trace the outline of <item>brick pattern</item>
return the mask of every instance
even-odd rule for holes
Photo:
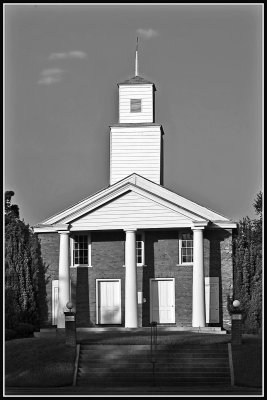
[[[193,265],[178,265],[178,236],[177,231],[154,231],[146,232],[145,247],[145,267],[137,267],[137,291],[142,292],[143,298],[147,300],[138,306],[138,322],[140,326],[148,326],[150,322],[150,278],[175,278],[175,304],[176,324],[183,326],[191,326],[192,314],[192,283]],[[71,290],[72,294],[72,301],[75,305],[76,317],[76,323],[78,327],[94,326],[96,322],[96,279],[121,279],[122,326],[124,323],[125,275],[124,261],[125,243],[125,233],[121,231],[114,231],[110,232],[92,232],[92,267],[71,268],[70,272],[72,284]],[[217,230],[212,229],[204,231],[204,260],[205,276],[219,277],[220,319],[220,325],[228,328],[231,324],[231,318],[227,309],[227,295],[231,293],[231,287],[233,283],[232,260],[232,241],[231,230]],[[47,295],[49,302],[49,318],[47,322],[51,324],[51,297],[52,279],[58,279],[59,237],[58,233],[40,234],[43,259],[48,266],[47,279]]]
[[[218,230],[211,229],[205,231],[204,242],[204,260],[205,276],[215,277],[219,277],[219,290],[220,324],[227,330],[231,325],[231,318],[227,308],[227,296],[232,295],[233,279],[232,243],[232,235],[231,230],[222,229]]]
[[[232,344],[236,344],[238,345],[242,343],[242,320],[234,319],[232,321],[231,339]]]
[[[51,233],[37,234],[40,240],[42,256],[46,269],[45,277],[46,283],[47,300],[48,310],[48,318],[46,321],[42,321],[41,328],[52,324],[52,280],[58,280],[59,251],[59,234],[55,232],[56,233]]]

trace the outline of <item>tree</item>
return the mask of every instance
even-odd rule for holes
[[[262,320],[262,192],[259,192],[256,197],[254,204],[255,212],[261,218],[252,220],[247,217],[240,221],[237,234],[234,240],[234,297],[241,302],[241,306],[244,312],[244,327],[247,332],[256,331],[261,328]]]
[[[14,195],[15,193],[12,191],[6,191],[5,194],[5,212],[6,222],[10,220],[8,219],[11,218],[18,218],[19,220],[19,208],[16,204],[12,205],[11,204],[11,199]],[[7,218],[8,216],[9,218]]]
[[[41,281],[41,277],[39,271],[43,268],[38,239],[29,226],[19,219],[18,205],[11,205],[11,198],[15,193],[11,191],[5,193],[5,296],[5,306],[6,328],[14,328],[18,322],[26,322],[35,325],[39,325],[40,313],[39,311],[41,306],[38,295]]]

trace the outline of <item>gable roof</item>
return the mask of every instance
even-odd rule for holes
[[[120,85],[128,85],[143,84],[141,85],[149,84],[153,85],[155,90],[156,90],[155,85],[154,83],[145,79],[140,76],[137,75],[133,77],[122,82],[118,83],[118,87]]]
[[[224,216],[183,197],[143,177],[134,173],[129,176],[114,184],[86,198],[36,225],[35,232],[42,228],[49,230],[49,227],[57,226],[69,224],[87,215],[100,207],[102,207],[120,197],[125,195],[131,191],[153,202],[184,216],[185,219],[197,222],[212,222],[216,225],[224,225],[233,228],[237,225]]]

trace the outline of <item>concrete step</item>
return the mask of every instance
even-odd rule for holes
[[[98,365],[100,366],[91,366],[85,365],[79,367],[78,372],[99,373],[97,372],[110,373],[134,373],[139,370],[141,374],[142,373],[147,371],[151,371],[153,367],[152,363],[149,364],[141,365],[140,366],[136,365],[134,367],[126,365],[125,366],[120,364],[116,367],[112,366],[103,365],[105,366]],[[188,368],[184,368],[182,365],[178,366],[177,365],[155,364],[155,370],[164,373],[197,373],[201,372],[206,373],[229,373],[229,367],[225,365],[221,367],[206,367],[192,366]]]
[[[80,357],[78,362],[87,365],[91,367],[104,365],[118,367],[119,365],[123,368],[126,366],[132,367],[140,365],[148,365],[152,363],[155,363],[160,366],[165,365],[179,366],[183,366],[187,368],[191,366],[197,366],[201,367],[213,368],[215,364],[222,366],[230,364],[228,358],[216,359],[212,358],[206,359],[191,358],[179,359],[175,359],[145,358],[134,358],[129,359],[123,358],[115,358],[117,359],[103,357],[95,359],[89,359]]]
[[[86,345],[88,346],[81,345],[82,351],[99,351],[100,349],[112,351],[117,352],[124,352],[124,354],[127,349],[127,353],[135,353],[140,352],[143,354],[147,354],[151,352],[151,346],[142,347],[137,345],[135,346],[130,346],[124,347],[123,345],[114,347],[102,346],[103,345],[94,346]],[[209,353],[213,353],[218,354],[227,352],[227,348],[223,347],[224,348],[186,348],[181,346],[180,348],[165,347],[157,347],[152,349],[159,353],[164,352],[171,353],[169,352],[180,353],[200,353],[204,354]]]
[[[131,378],[146,379],[146,377],[153,376],[153,369],[140,372],[141,371],[126,371],[124,372],[120,371],[114,372],[116,371],[107,371],[99,370],[98,372],[94,371],[89,371],[82,368],[78,372],[78,376],[81,377],[87,375],[89,372],[91,378],[100,376],[105,377],[109,379],[114,377],[118,378],[122,378],[129,379],[129,374]],[[199,371],[195,372],[189,371],[180,372],[159,371],[155,371],[156,376],[165,377],[169,379],[172,378],[194,378],[202,377],[203,378],[225,377],[229,377],[229,371],[222,372],[208,371],[210,372]]]
[[[189,326],[163,326],[158,325],[157,328],[158,334],[162,333],[171,332],[185,332],[202,333],[206,333],[227,334],[227,331],[219,327],[204,327],[196,328]],[[102,327],[78,327],[77,330],[79,332],[89,332],[94,333],[107,332],[111,333],[112,332],[117,333],[121,332],[126,333],[140,333],[146,335],[150,335],[151,327],[134,328],[116,327]]]
[[[199,353],[179,352],[170,352],[172,353],[164,352],[153,352],[152,354],[149,352],[130,352],[126,355],[121,351],[115,351],[109,354],[114,358],[115,357],[122,356],[126,359],[137,358],[147,359],[153,357],[160,359],[172,359],[191,358],[189,359],[196,358],[211,358],[216,359],[223,358],[227,358],[228,354],[226,353],[213,353],[209,352],[205,353],[197,352]],[[103,358],[103,350],[100,355],[99,351],[82,350],[80,354],[81,356],[89,358],[94,358],[99,356]]]
[[[157,347],[159,350],[162,349],[176,349],[177,351],[186,349],[187,350],[201,350],[214,349],[218,350],[220,349],[224,349],[226,345],[226,343],[211,344],[186,344],[180,343],[182,344],[158,344]],[[151,345],[150,343],[146,344],[116,344],[94,343],[88,342],[84,343],[83,341],[82,346],[82,348],[97,348],[97,350],[101,346],[106,349],[115,349],[119,348],[126,349],[133,349],[137,350],[138,349],[145,350],[145,349],[149,350]]]
[[[179,380],[180,379],[164,379],[159,380],[156,376],[155,378],[147,378],[144,380],[120,380],[110,379],[112,380],[105,379],[105,383],[101,377],[99,380],[94,379],[80,379],[78,385],[76,386],[103,387],[107,386],[111,387],[134,386],[152,386],[156,384],[160,386],[178,386],[201,385],[205,386],[222,385],[229,385],[230,383],[229,379],[224,379],[220,378],[220,379],[215,378],[214,380],[209,379],[205,381],[203,378],[197,379],[189,379],[187,380],[183,378]]]

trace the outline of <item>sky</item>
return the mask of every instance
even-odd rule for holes
[[[4,8],[4,175],[5,190],[14,190],[13,204],[19,204],[21,218],[32,226],[109,185],[109,126],[118,123],[118,83],[134,76],[136,36],[139,36],[139,75],[156,84],[156,123],[162,124],[164,132],[164,186],[184,197],[236,221],[246,216],[255,217],[253,203],[257,193],[262,189],[262,4],[256,4],[117,4],[6,4]]]

